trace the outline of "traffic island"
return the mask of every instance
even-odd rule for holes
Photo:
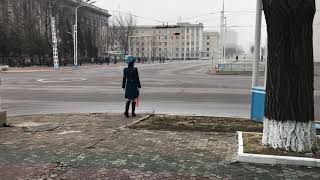
[[[293,165],[297,166],[316,167],[320,167],[320,149],[316,152],[312,153],[302,153],[290,152],[282,150],[277,150],[263,146],[262,143],[262,133],[252,133],[237,132],[238,136],[238,144],[237,161],[240,162],[259,164],[282,165]],[[318,136],[318,144],[320,141],[320,136]]]
[[[7,115],[6,111],[0,111],[0,127],[2,127],[6,125],[7,121]]]

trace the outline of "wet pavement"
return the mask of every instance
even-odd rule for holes
[[[9,117],[9,124],[17,126],[52,123],[59,124],[60,128],[47,131],[40,131],[31,133],[20,127],[0,128],[0,179],[10,180],[15,179],[141,179],[320,179],[320,168],[311,168],[291,166],[279,166],[255,165],[236,162],[237,136],[233,133],[156,131],[126,129],[124,126],[144,116],[134,119],[125,119],[122,115],[114,114],[59,114],[57,115],[39,115],[16,117]]]

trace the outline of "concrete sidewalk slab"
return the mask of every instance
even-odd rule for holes
[[[237,150],[237,134],[208,132],[187,132],[135,130],[124,128],[120,128],[144,117],[130,118],[124,118],[122,114],[73,114],[39,115],[8,117],[8,123],[12,125],[20,124],[24,122],[31,122],[40,124],[47,123],[59,123],[61,128],[50,131],[32,133],[24,132],[20,127],[0,128],[0,179],[39,179],[43,178],[60,179],[103,179],[112,178],[117,179],[121,178],[126,179],[244,179],[252,178],[259,179],[303,179],[320,179],[319,170],[315,168],[288,167],[284,166],[270,166],[235,163]]]

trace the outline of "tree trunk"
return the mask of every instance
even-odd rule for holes
[[[314,0],[263,0],[263,5],[267,24],[268,38],[268,67],[266,97],[266,106],[264,124],[263,139],[262,141],[264,145],[277,149],[284,149],[289,151],[302,152],[310,152],[316,149],[317,145],[316,140],[316,132],[314,124],[314,76],[313,53],[313,19],[315,12],[315,4]]]

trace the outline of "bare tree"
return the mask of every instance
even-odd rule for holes
[[[112,17],[111,22],[111,26],[109,30],[109,42],[111,47],[117,44],[125,54],[128,54],[129,50],[129,37],[133,35],[136,28],[136,21],[132,14],[120,14],[120,13],[117,15]]]
[[[298,152],[311,152],[317,149],[315,124],[314,119],[314,76],[313,53],[313,20],[316,9],[314,0],[263,0],[264,9],[268,31],[268,67],[266,97],[266,104],[263,135],[263,144],[272,148]]]

